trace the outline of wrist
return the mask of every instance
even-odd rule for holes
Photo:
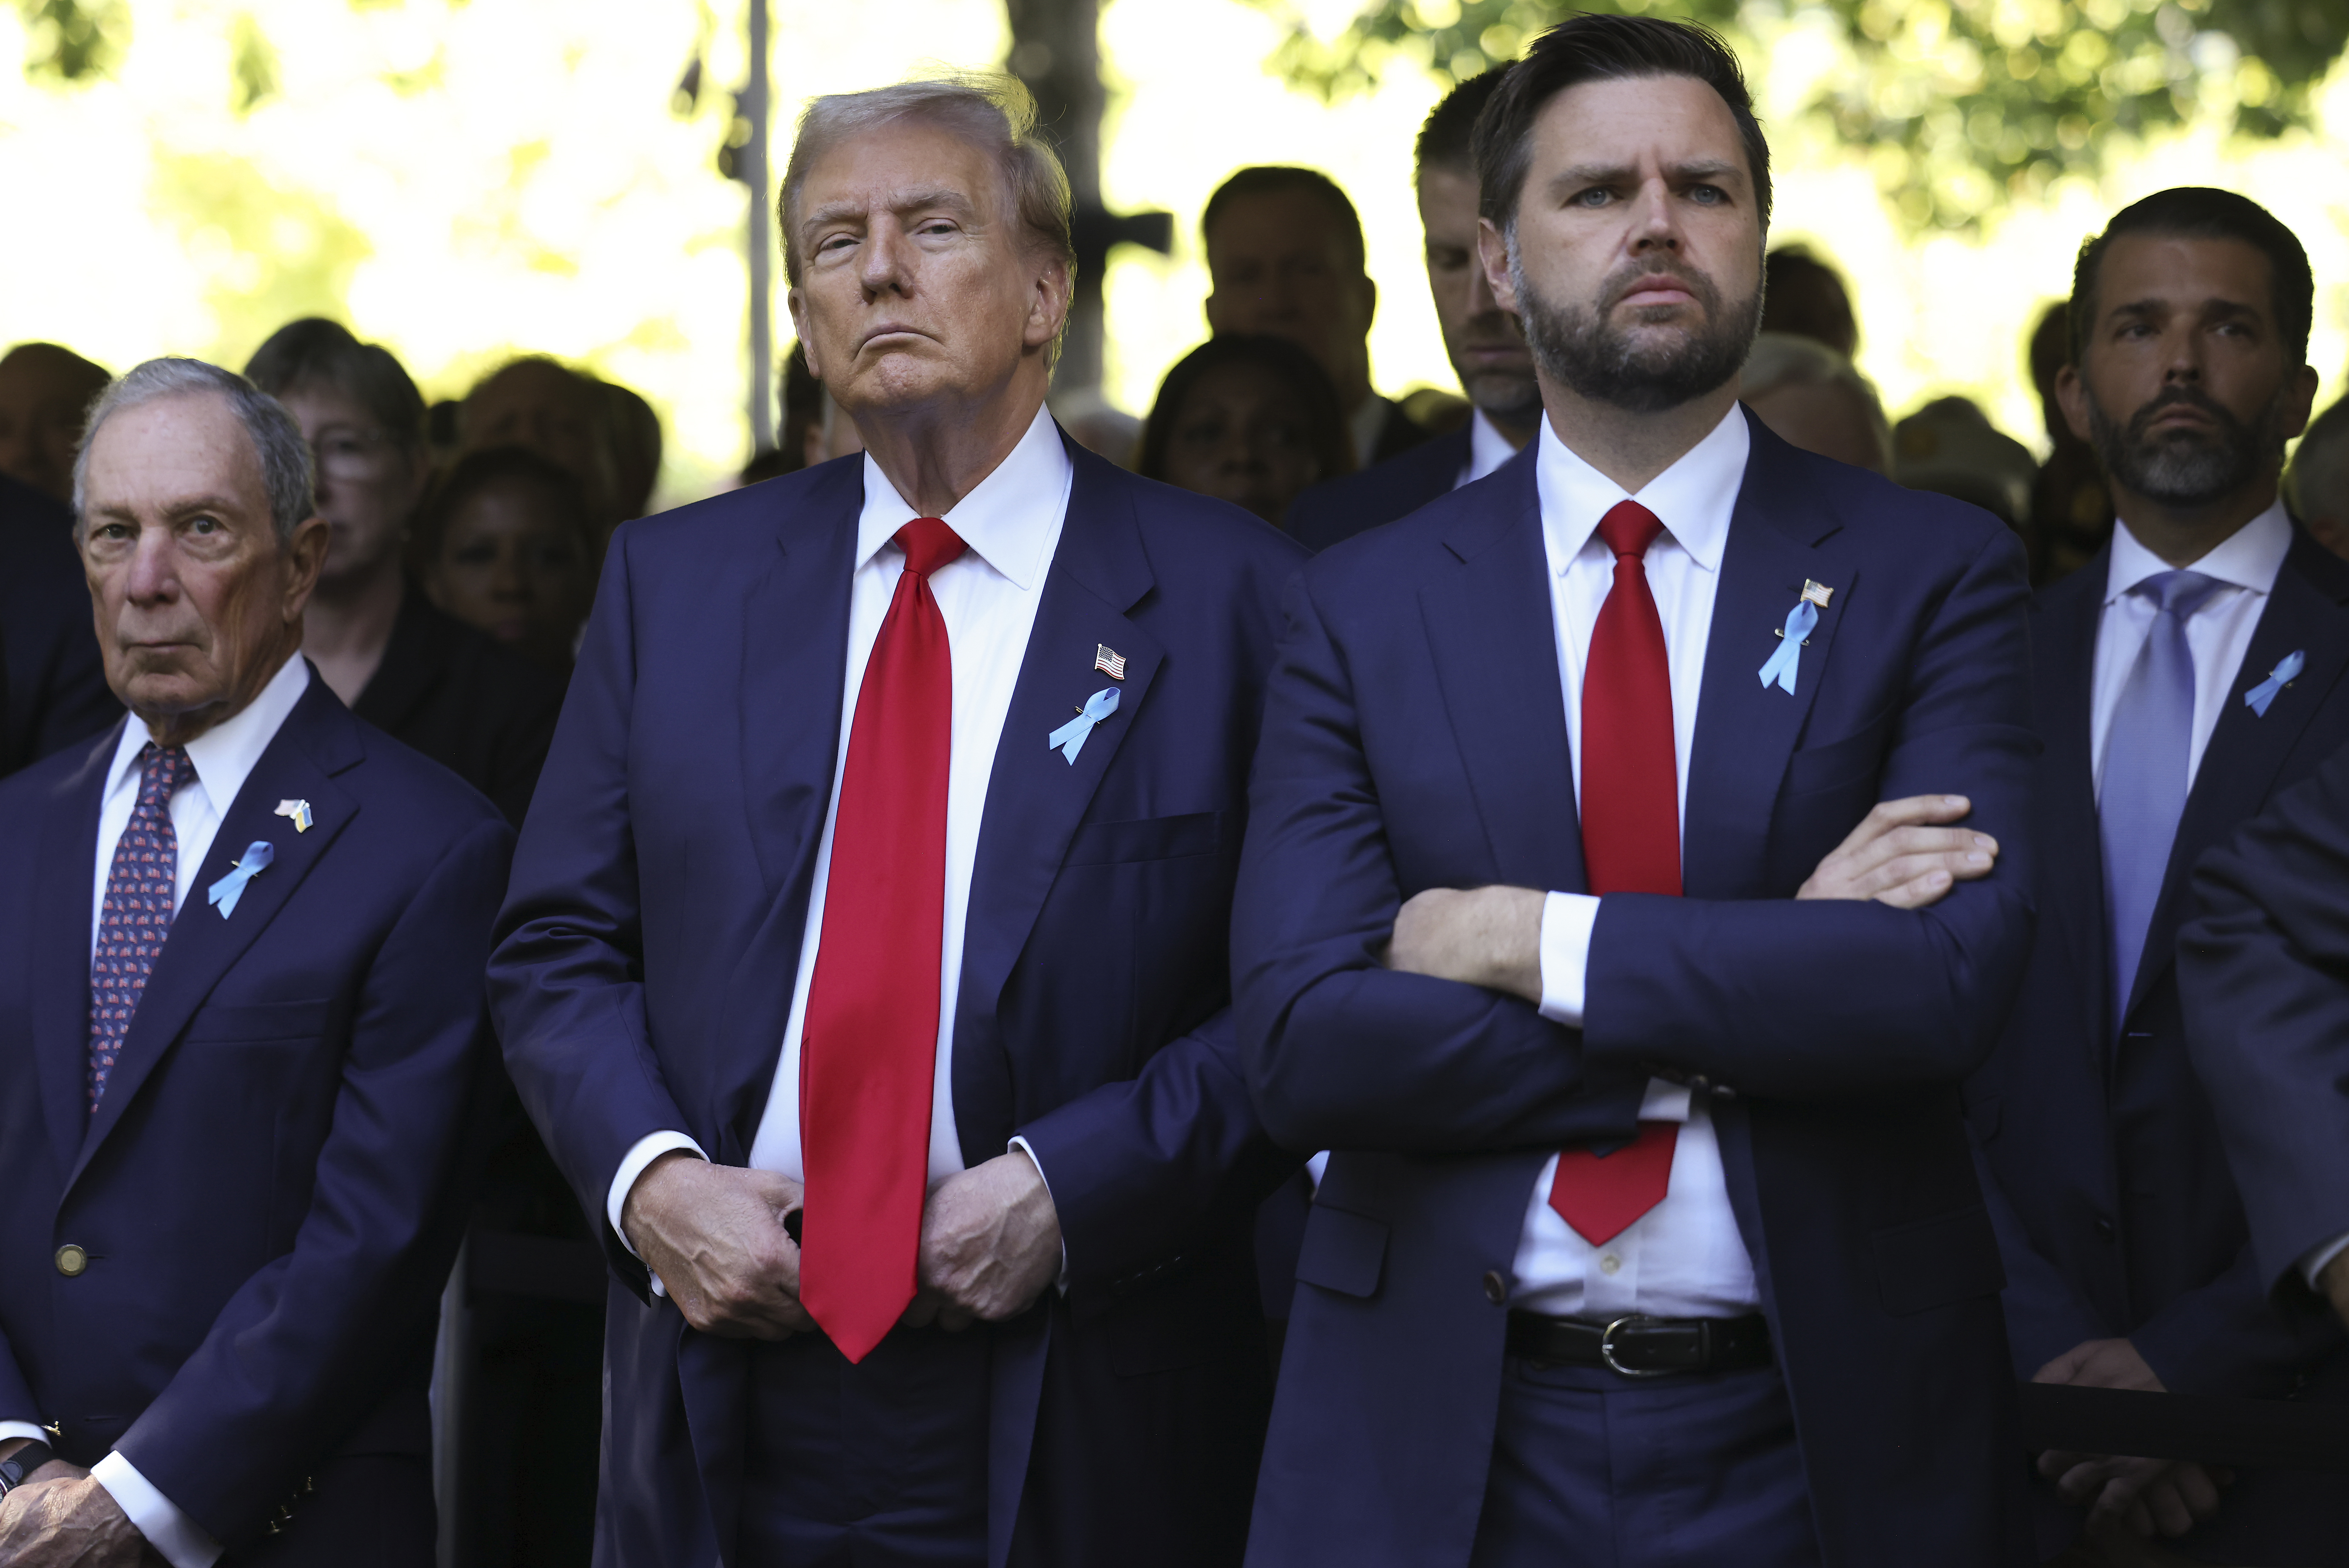
[[[36,1473],[53,1461],[56,1457],[47,1445],[29,1438],[15,1438],[0,1443],[0,1497],[27,1483]]]
[[[690,1179],[679,1173],[681,1165],[706,1166],[706,1162],[693,1150],[679,1148],[662,1152],[639,1175],[621,1205],[622,1236],[641,1258],[646,1226],[661,1205],[664,1190],[678,1182]]]

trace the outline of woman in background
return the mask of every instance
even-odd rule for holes
[[[473,625],[542,668],[568,674],[577,637],[592,603],[595,578],[595,518],[577,480],[561,467],[523,448],[504,445],[467,453],[446,473],[421,511],[414,542],[418,575],[431,600],[451,616]]]
[[[1329,377],[1306,351],[1286,339],[1253,334],[1211,337],[1167,372],[1143,430],[1137,469],[1143,475],[1239,505],[1277,526],[1299,493],[1312,483],[1354,471],[1353,443]]]

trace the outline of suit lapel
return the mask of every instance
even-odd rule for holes
[[[2041,926],[2060,945],[2065,973],[2096,977],[2095,983],[2080,988],[2087,1026],[2082,1038],[2101,1073],[2108,1032],[2108,958],[2100,830],[2092,758],[2092,720],[2095,648],[2109,565],[2109,547],[2040,596],[2033,619],[2033,720],[2044,748],[2038,772]]]
[[[1494,862],[1488,874],[1497,879],[1575,892],[1587,886],[1565,713],[1557,639],[1536,477],[1536,442],[1492,476],[1492,504],[1474,510],[1454,525],[1444,542],[1458,560],[1457,569],[1441,572],[1420,591],[1423,618],[1446,711]]]
[[[231,803],[203,864],[199,867],[133,1014],[116,1065],[85,1136],[67,1187],[71,1187],[222,976],[271,923],[294,891],[357,813],[357,803],[331,779],[364,756],[355,721],[314,671],[308,687]],[[237,864],[250,843],[266,840],[275,852],[270,866],[248,882],[232,917],[225,918],[206,899],[207,889]],[[278,800],[305,798],[312,806],[313,826],[305,832],[274,812]]]
[[[122,729],[119,722],[93,745],[86,763],[54,791],[47,805],[36,869],[35,924],[30,958],[31,1028],[44,1116],[62,1174],[72,1167],[89,1124],[86,1096],[89,1023],[90,923],[94,890],[97,831],[106,778]]]
[[[1126,739],[1145,718],[1149,691],[1165,656],[1162,643],[1126,613],[1151,592],[1154,579],[1120,470],[1066,441],[1074,472],[1064,527],[1050,566],[990,775],[974,865],[955,1026],[954,1099],[967,1164],[1001,1153],[1001,1137],[1013,1124],[1010,1064],[1002,1042],[988,1024],[1085,811]],[[1113,685],[1121,695],[1115,714],[1094,728],[1073,764],[1048,747],[1046,736],[1071,721],[1091,693]],[[1125,656],[1125,679],[1115,681],[1094,669],[1097,649],[1104,645]]]
[[[697,1131],[720,1163],[746,1163],[780,1057],[803,938],[816,857],[833,786],[841,737],[853,573],[863,497],[862,461],[821,469],[804,498],[777,521],[773,558],[745,596],[740,723],[744,798],[766,903],[765,912],[731,970],[721,1008],[721,1038],[757,1044],[730,1054],[709,1106],[685,1108],[708,1118]]]
[[[2328,700],[2349,660],[2349,623],[2343,607],[2349,600],[2349,565],[2334,559],[2295,527],[2292,545],[2228,694],[2194,780],[2173,844],[2129,1006],[2132,1012],[2175,961],[2175,935],[2191,909],[2191,867],[2202,852],[2261,809],[2304,730]],[[2274,700],[2263,716],[2253,712],[2243,699],[2294,650],[2305,654],[2305,668]]]
[[[1856,568],[1822,546],[1841,526],[1833,517],[1792,500],[1806,493],[1787,460],[1789,449],[1749,413],[1750,452],[1721,563],[1690,763],[1683,818],[1682,883],[1688,897],[1749,898],[1760,893],[1778,785],[1816,695],[1837,628],[1857,585]],[[1795,692],[1761,684],[1759,670],[1781,645],[1780,633],[1808,578],[1835,590],[1799,656]]]

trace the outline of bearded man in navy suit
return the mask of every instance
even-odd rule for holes
[[[1227,1012],[1227,916],[1279,586],[1300,552],[1238,510],[1135,479],[1071,443],[1042,406],[1070,295],[1069,187],[1013,81],[922,82],[816,101],[803,121],[783,186],[783,232],[801,342],[866,452],[620,530],[523,842],[491,980],[512,1076],[550,1148],[603,1227],[613,1271],[599,1563],[1210,1564],[1237,1561],[1268,1389],[1248,1233],[1253,1208],[1299,1162],[1273,1148],[1251,1110]]]
[[[97,402],[77,473],[77,531],[110,684],[131,715],[95,743],[70,748],[0,783],[0,1560],[16,1568],[127,1564],[429,1565],[436,1538],[427,1397],[440,1294],[460,1236],[496,1063],[481,979],[512,836],[490,805],[448,772],[354,719],[301,656],[302,613],[326,553],[327,524],[314,514],[307,447],[286,412],[236,375],[196,361],[167,358],[131,370]]]
[[[1249,1553],[1256,1564],[1505,1568],[1546,1563],[1975,1565],[2027,1560],[2015,1397],[1999,1314],[2000,1262],[1960,1116],[1958,1085],[1993,1044],[2031,930],[2023,815],[2030,773],[2023,551],[1992,517],[1789,448],[1735,403],[1734,379],[1759,317],[1768,158],[1733,55],[1707,32],[1659,19],[1583,15],[1540,36],[1477,124],[1484,266],[1534,349],[1546,414],[1533,445],[1494,474],[1313,559],[1294,588],[1271,687],[1234,925],[1236,1012],[1258,1109],[1283,1143],[1333,1150],[1307,1225]]]

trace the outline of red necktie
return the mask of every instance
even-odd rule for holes
[[[1612,585],[1594,628],[1582,690],[1581,826],[1588,889],[1595,896],[1616,892],[1682,894],[1677,775],[1671,691],[1663,628],[1644,571],[1643,556],[1662,530],[1660,519],[1628,499],[1614,506],[1600,522],[1599,535],[1616,558]],[[1644,1121],[1634,1142],[1602,1158],[1581,1147],[1562,1151],[1548,1199],[1551,1207],[1593,1246],[1611,1240],[1665,1199],[1679,1124]]]
[[[964,552],[966,544],[941,520],[920,517],[896,533],[906,562],[862,678],[841,784],[820,940],[802,1029],[801,1113],[805,1199],[802,1225],[801,1302],[844,1356],[858,1363],[883,1339],[914,1297],[926,1174],[939,1012],[952,682],[948,635],[926,577]]]

